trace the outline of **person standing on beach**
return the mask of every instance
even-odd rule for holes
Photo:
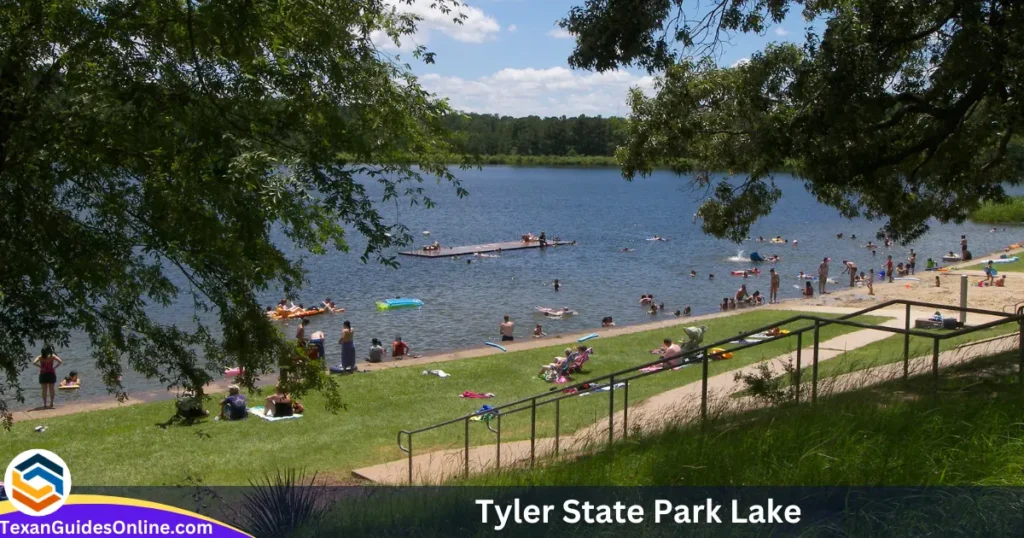
[[[916,254],[914,249],[910,249],[910,253],[908,257],[908,265],[910,274],[913,275],[915,274],[916,260]]]
[[[967,257],[967,251],[968,245],[966,235],[961,235],[961,239],[960,243],[961,249],[961,261],[966,261]]]
[[[43,403],[43,408],[54,408],[55,388],[57,381],[56,368],[64,363],[58,355],[54,354],[52,346],[47,344],[41,349],[41,354],[34,359],[33,364],[40,368],[39,381],[42,389]],[[47,406],[47,394],[49,394],[49,406]]]
[[[885,273],[887,278],[890,283],[893,282],[893,263],[892,256],[888,254],[887,259],[885,266]]]
[[[874,296],[873,289],[874,271],[872,267],[867,273],[866,284],[868,291],[868,296]]]
[[[509,319],[511,318],[507,315],[504,316],[504,321],[499,325],[499,329],[501,337],[501,341],[514,341],[514,323]]]
[[[856,264],[850,261],[843,260],[844,267],[844,273],[849,272],[850,278],[850,286],[852,289],[855,285],[855,283],[857,268]]]
[[[342,362],[341,360],[342,369],[346,371],[354,371],[356,368],[355,364],[356,358],[356,352],[353,340],[354,333],[349,320],[343,321],[343,327],[339,341],[342,348]]]
[[[826,293],[826,284],[829,272],[829,258],[825,257],[823,261],[819,266],[818,270],[819,284],[819,295]]]

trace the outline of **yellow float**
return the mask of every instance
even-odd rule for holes
[[[727,351],[721,348],[713,348],[708,351],[713,357],[724,360],[733,358],[733,353]]]

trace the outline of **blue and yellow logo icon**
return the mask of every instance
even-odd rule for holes
[[[54,512],[64,504],[70,493],[71,479],[68,467],[62,459],[55,454],[46,450],[37,449],[23,452],[14,458],[7,467],[4,479],[4,490],[10,502],[22,513],[33,516],[45,516]]]

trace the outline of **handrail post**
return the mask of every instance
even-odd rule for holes
[[[709,360],[709,356],[706,349],[703,353],[702,366],[702,380],[701,403],[701,415],[702,427],[706,424],[708,416],[708,382]]]
[[[939,384],[939,354],[940,340],[934,337],[933,342],[932,369],[933,369],[933,388],[936,393],[938,392]]]
[[[1024,318],[1018,319],[1019,333],[1019,356],[1020,361],[1018,367],[1018,383],[1024,386]],[[1024,306],[1020,309],[1018,309],[1018,315],[1024,312]]]
[[[408,440],[408,473],[409,485],[413,485],[413,451],[412,434],[408,432],[407,436]]]
[[[464,440],[465,438],[464,459],[464,474],[468,479],[469,473],[469,454],[470,448],[469,435],[470,431],[469,426],[470,421],[468,415],[464,421],[465,425],[465,433]]]
[[[496,459],[497,469],[500,469],[501,465],[501,412],[497,416],[497,430],[496,434],[497,436]]]
[[[820,326],[818,321],[815,321],[814,327],[813,348],[812,384],[812,403],[816,403],[817,397],[819,350],[819,332]]]
[[[625,382],[623,400],[624,400],[623,435],[623,440],[627,439],[628,433],[628,396],[629,382],[628,378]]]
[[[535,463],[535,452],[536,430],[536,398],[531,399],[531,420],[530,457],[531,469]]]
[[[614,433],[614,392],[615,378],[613,374],[609,381],[609,416],[608,420],[609,438],[608,442],[609,446],[613,443]]]
[[[560,431],[560,399],[555,402],[555,453],[556,459],[559,455]]]
[[[798,404],[800,400],[801,388],[801,373],[802,337],[802,331],[796,334],[797,340],[796,358],[795,383],[796,390],[795,395],[795,402]]]
[[[903,366],[903,378],[904,382],[907,382],[909,378],[909,353],[910,333],[911,305],[907,303],[906,308],[905,330],[907,331],[904,335]]]

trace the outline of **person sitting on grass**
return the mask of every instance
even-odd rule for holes
[[[281,385],[275,386],[275,393],[267,397],[265,401],[264,413],[266,416],[281,417],[293,416],[293,408],[291,396],[283,390]]]
[[[410,347],[404,342],[400,336],[396,336],[392,346],[392,357],[397,360],[401,360],[408,355]]]
[[[247,407],[246,396],[240,393],[240,388],[236,385],[232,385],[228,387],[228,396],[223,399],[220,403],[220,418],[224,420],[240,420],[247,418]]]
[[[80,382],[78,374],[76,371],[71,371],[68,376],[63,379],[60,384],[61,387],[80,387]]]
[[[662,347],[659,349],[657,354],[668,360],[666,364],[666,368],[673,368],[679,366],[682,361],[682,350],[681,346],[675,343],[669,338],[664,338]]]
[[[565,348],[563,357],[555,357],[553,362],[546,365],[542,366],[538,372],[538,376],[548,380],[554,381],[557,377],[559,372],[566,370],[567,364],[574,360],[576,355],[571,348]]]

